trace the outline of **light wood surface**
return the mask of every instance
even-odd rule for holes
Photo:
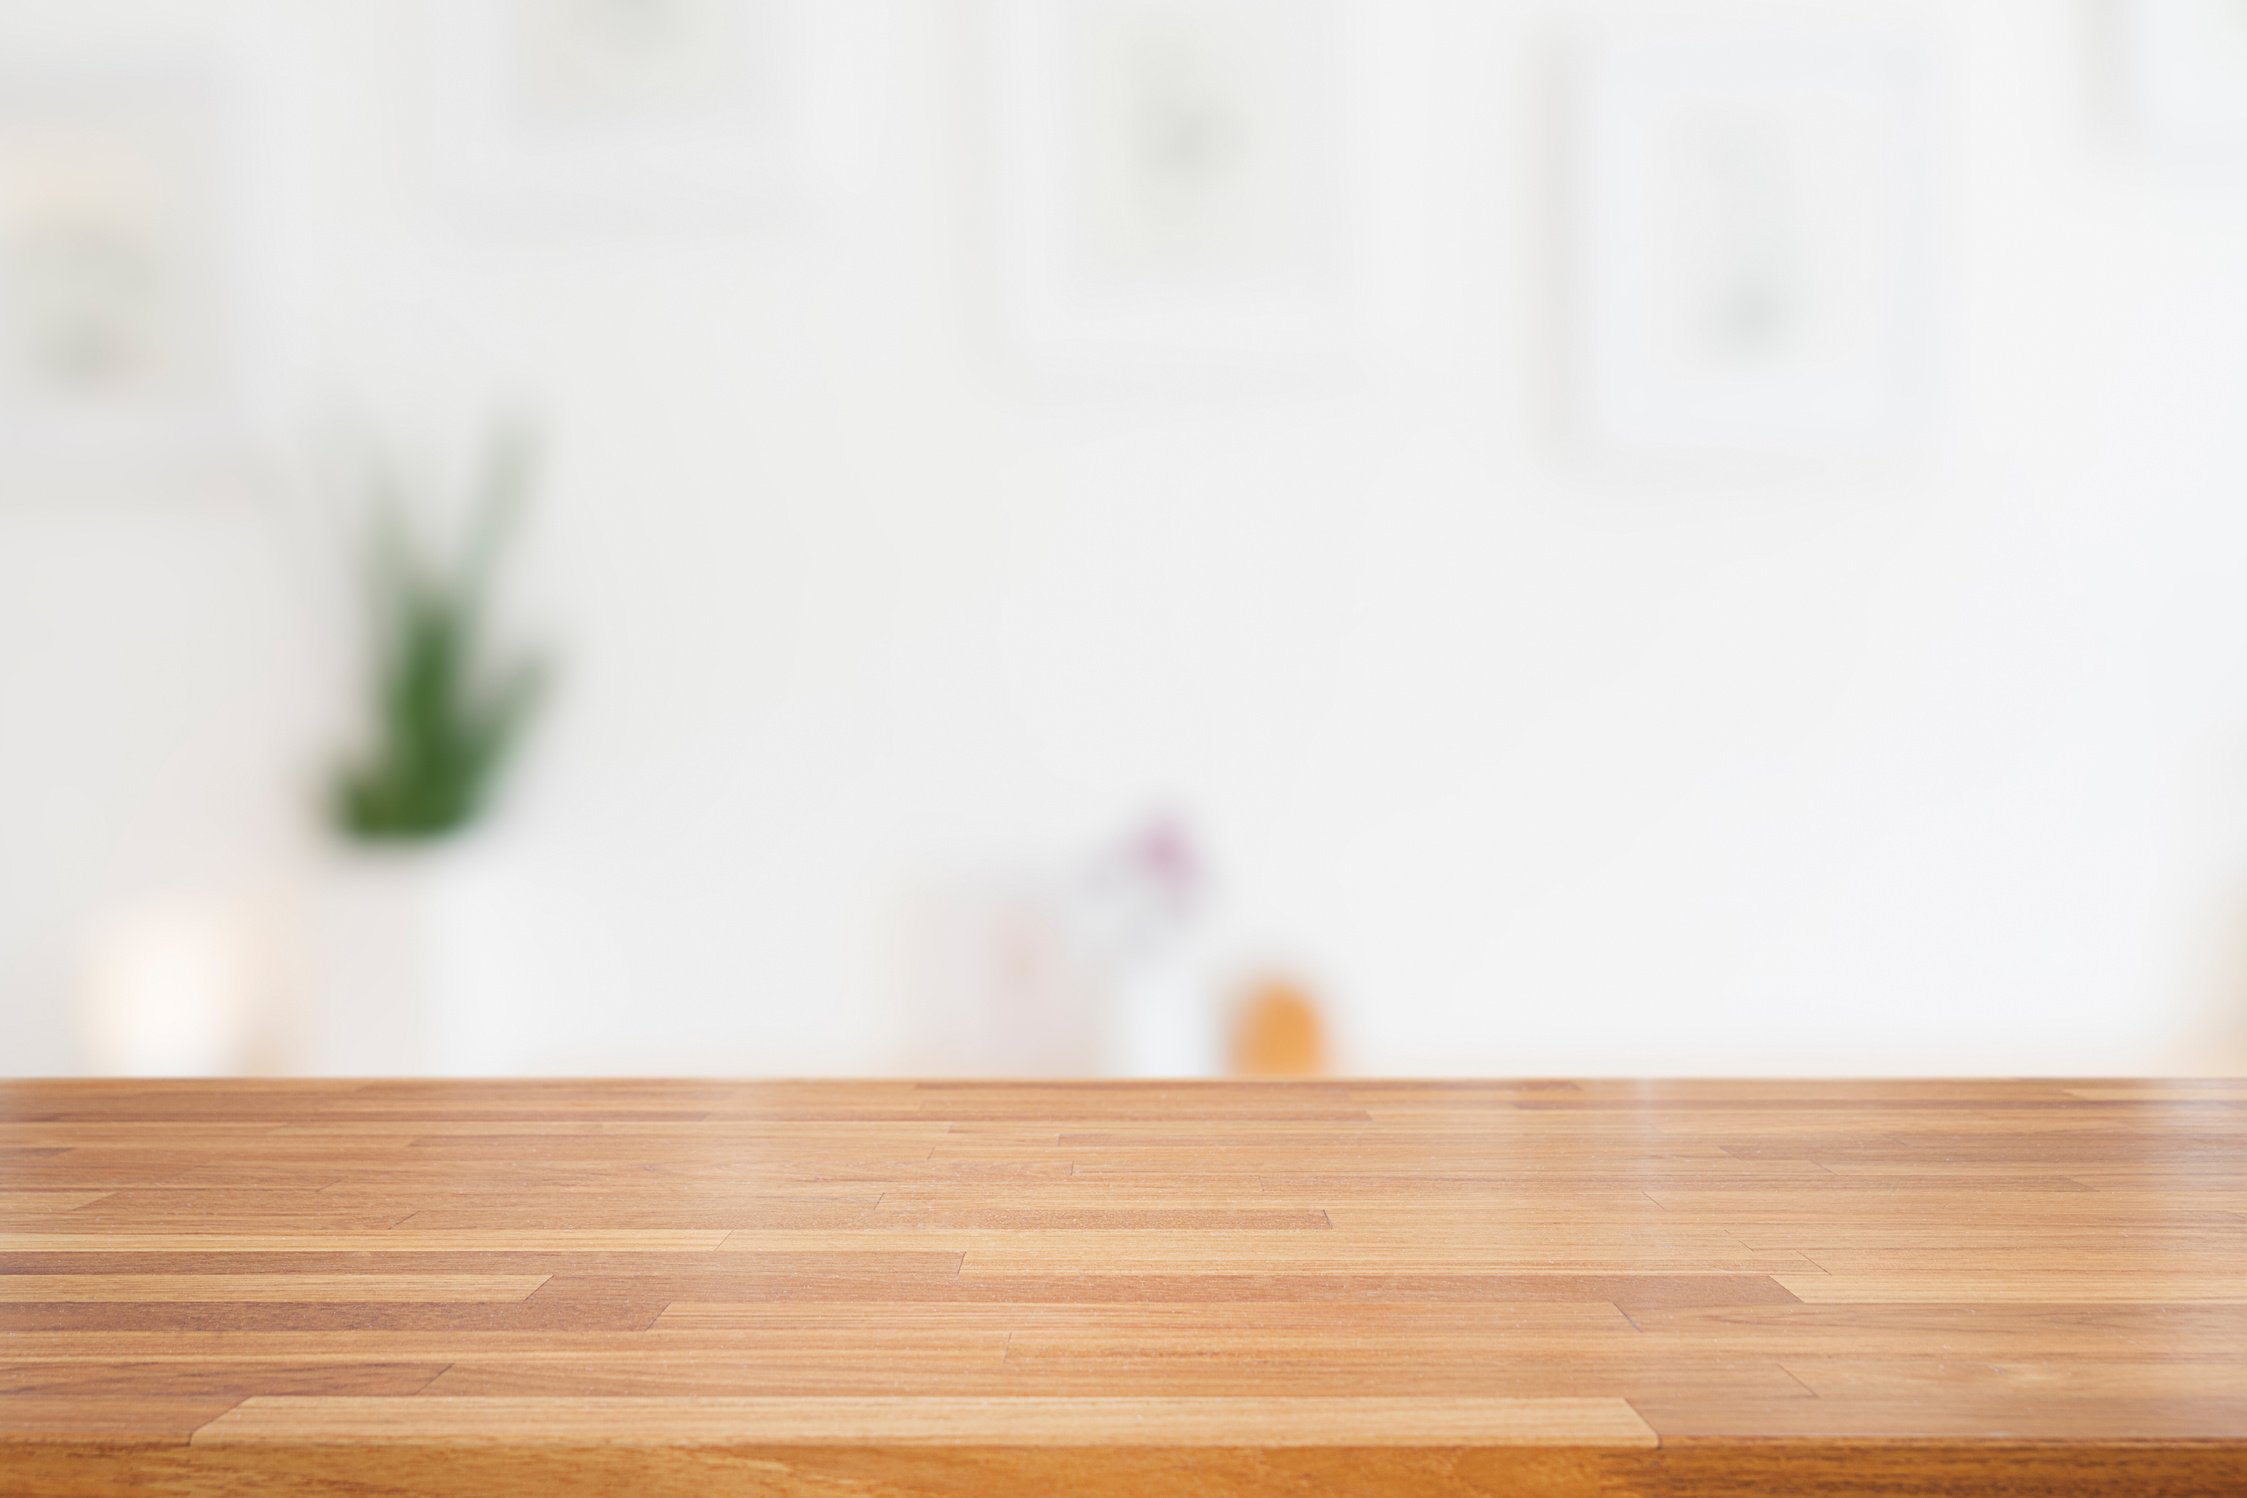
[[[592,1082],[20,1083],[0,1085],[0,1494],[813,1494],[883,1498],[922,1494],[2247,1494],[2247,1083],[2053,1082],[1013,1084]]]

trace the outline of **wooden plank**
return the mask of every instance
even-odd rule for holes
[[[193,1443],[594,1445],[707,1443],[721,1445],[844,1444],[987,1446],[1332,1446],[1343,1431],[1352,1444],[1371,1447],[1497,1444],[1652,1448],[1656,1437],[1627,1402],[1618,1398],[1470,1399],[1286,1397],[1206,1398],[959,1398],[572,1399],[461,1398],[433,1395],[409,1400],[350,1397],[261,1397],[249,1399],[195,1431]]]
[[[500,1275],[292,1274],[234,1274],[0,1274],[0,1304],[75,1302],[147,1302],[169,1304],[256,1302],[433,1303],[466,1302],[518,1302],[526,1299],[547,1281],[545,1276]]]
[[[2247,1478],[2247,1084],[2077,1079],[2053,1082],[742,1083],[637,1081],[0,1083],[0,1492],[43,1498],[86,1493],[450,1495],[522,1492],[1009,1494],[1734,1494],[2239,1494]]]
[[[726,1231],[496,1229],[483,1232],[400,1230],[376,1233],[300,1231],[284,1233],[261,1231],[242,1233],[197,1231],[159,1232],[0,1232],[0,1253],[53,1252],[120,1254],[297,1254],[306,1253],[461,1254],[565,1253],[570,1254],[663,1253],[717,1249],[730,1234]]]
[[[1909,1303],[1994,1304],[2015,1303],[2111,1305],[2133,1303],[2184,1305],[2247,1304],[2247,1258],[2232,1272],[2171,1271],[2139,1260],[2108,1268],[2062,1268],[2046,1260],[1964,1271],[1950,1263],[1916,1271],[1906,1266],[1877,1272],[1814,1274],[1775,1274],[1772,1278],[1803,1302],[1822,1304],[1886,1304]],[[2247,1253],[2247,1235],[2233,1246]]]

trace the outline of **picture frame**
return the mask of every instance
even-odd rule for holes
[[[234,275],[230,141],[218,83],[197,61],[159,59],[99,66],[50,61],[33,73],[26,59],[0,73],[0,455],[23,473],[65,478],[118,475],[206,460],[221,451],[240,419],[239,297]]]
[[[1835,30],[1706,30],[1602,38],[1580,57],[1571,123],[1577,192],[1571,206],[1572,337],[1569,351],[1574,429],[1587,446],[1616,452],[1803,457],[1891,452],[1917,446],[1930,432],[1937,404],[1940,269],[1936,76],[1928,52],[1914,37]]]
[[[1111,376],[1312,368],[1364,352],[1383,324],[1381,279],[1395,258],[1366,202],[1380,151],[1375,91],[1358,63],[1366,49],[1369,7],[1340,0],[996,0],[992,41],[996,292],[1009,345],[1042,367]]]
[[[441,193],[469,218],[630,227],[730,220],[761,211],[793,194],[802,177],[807,87],[803,65],[808,18],[798,0],[448,0],[435,8],[431,51],[434,173]]]

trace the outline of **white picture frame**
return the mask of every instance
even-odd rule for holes
[[[1937,82],[1929,53],[1911,36],[1752,29],[1653,33],[1600,39],[1580,56],[1572,122],[1573,426],[1588,446],[1617,452],[1804,457],[1896,452],[1926,438],[1935,415],[1940,284]]]
[[[438,190],[470,218],[616,226],[732,219],[766,210],[798,190],[804,168],[806,14],[797,0],[444,0],[432,10],[432,142]]]
[[[212,459],[240,432],[240,349],[228,135],[216,80],[192,60],[79,65],[54,60],[33,70],[25,58],[0,73],[0,460],[23,475],[123,477]]]
[[[996,292],[1008,343],[1042,367],[1109,375],[1293,367],[1360,354],[1377,328],[1384,253],[1366,200],[1379,144],[1367,130],[1373,105],[1360,61],[1367,8],[1342,0],[995,0],[992,42]]]

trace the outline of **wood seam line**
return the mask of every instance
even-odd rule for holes
[[[226,1408],[220,1411],[209,1419],[191,1428],[179,1444],[183,1448],[193,1445],[195,1435],[199,1433],[213,1423],[238,1409],[252,1396],[244,1395]]]
[[[1775,1364],[1781,1372],[1802,1386],[1812,1399],[1820,1397],[1815,1389],[1811,1386],[1783,1362]]]
[[[1625,1396],[1621,1402],[1629,1408],[1655,1442],[1654,1450],[1659,1453],[1666,1444],[1666,1438],[1652,1423],[1638,1407],[1634,1400]]]

